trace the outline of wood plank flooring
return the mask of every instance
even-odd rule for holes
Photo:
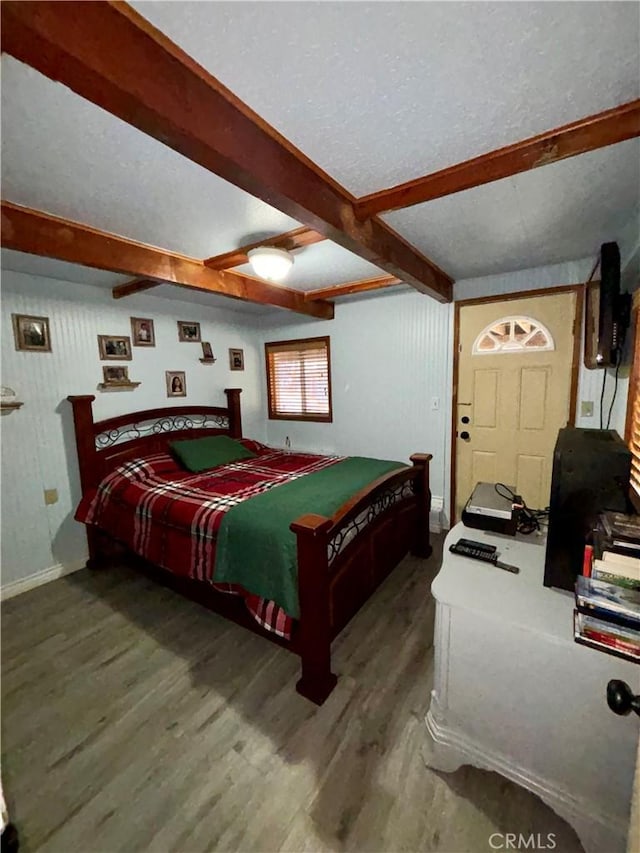
[[[557,853],[579,853],[582,848],[570,827],[534,796],[497,775],[466,767],[449,776],[426,769],[419,754],[426,737],[424,718],[432,682],[434,605],[428,589],[439,565],[440,538],[431,561],[406,558],[334,644],[334,669],[340,676],[337,688],[321,709],[294,693],[299,659],[124,567],[100,573],[78,572],[4,603],[2,629],[2,774],[12,819],[17,823],[25,852],[75,853],[237,851],[429,851],[456,853],[490,851],[491,832],[555,833]]]

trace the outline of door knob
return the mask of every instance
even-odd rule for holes
[[[469,440],[470,438],[470,434],[467,430],[460,432],[459,437],[464,440]]]
[[[610,680],[607,686],[607,702],[610,709],[615,713],[619,715],[627,715],[632,710],[640,716],[640,695],[634,695],[626,682],[619,680]]]

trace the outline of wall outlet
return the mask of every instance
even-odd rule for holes
[[[594,416],[594,401],[581,401],[581,417],[588,418]]]
[[[290,450],[291,444],[289,436],[286,436],[285,441],[285,447]]]
[[[45,505],[52,505],[58,502],[58,493],[57,489],[44,489],[44,499]]]

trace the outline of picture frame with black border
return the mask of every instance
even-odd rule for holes
[[[201,342],[201,331],[199,322],[183,321],[177,321],[178,331],[178,338],[180,342]]]

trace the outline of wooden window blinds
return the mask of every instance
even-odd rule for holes
[[[631,470],[631,486],[632,500],[636,506],[636,510],[640,509],[640,292],[638,291],[634,294],[631,330],[633,337],[633,358],[629,382],[625,438],[632,455]]]
[[[306,339],[265,343],[265,355],[267,379],[269,418],[274,419],[332,422],[330,355],[330,337],[318,337]]]

